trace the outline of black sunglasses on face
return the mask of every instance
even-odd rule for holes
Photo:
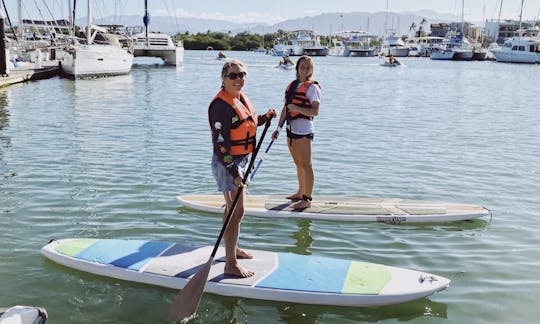
[[[245,79],[244,78],[247,74],[246,72],[242,72],[236,73],[232,72],[226,75],[228,79],[232,80],[236,80],[239,76],[241,79]]]

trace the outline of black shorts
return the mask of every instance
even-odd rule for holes
[[[287,136],[289,139],[293,139],[308,138],[311,140],[313,140],[314,136],[314,133],[307,134],[303,135],[296,134],[291,132],[292,131],[287,130]]]

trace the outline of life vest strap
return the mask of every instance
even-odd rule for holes
[[[249,145],[251,145],[255,146],[256,144],[256,140],[255,136],[249,136],[249,133],[248,133],[246,138],[238,140],[231,140],[230,142],[231,146],[242,146],[245,148],[243,149],[248,149]]]

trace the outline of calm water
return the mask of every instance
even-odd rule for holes
[[[493,62],[437,62],[426,59],[402,59],[407,68],[379,67],[377,58],[324,58],[316,58],[316,77],[322,83],[323,97],[314,145],[315,195],[383,196],[463,202],[485,205],[493,211],[493,219],[431,225],[393,225],[300,220],[276,220],[247,217],[242,226],[241,247],[363,260],[436,273],[453,279],[449,289],[424,299],[395,306],[368,308],[324,307],[204,295],[196,323],[349,323],[364,322],[534,323],[540,316],[540,239],[538,220],[540,213],[540,117],[538,95],[539,66],[498,64]],[[105,278],[74,271],[45,260],[38,250],[52,238],[85,237],[155,239],[213,245],[221,226],[219,217],[179,207],[174,197],[179,194],[216,192],[209,166],[211,149],[206,107],[218,88],[221,65],[210,52],[187,52],[183,69],[139,65],[128,76],[78,81],[57,78],[0,89],[0,217],[0,307],[21,304],[45,306],[53,323],[167,323],[168,307],[177,291]],[[257,53],[227,53],[246,61],[249,72],[245,91],[260,111],[280,106],[284,89],[294,73],[274,68],[279,58]],[[254,194],[280,193],[289,194],[295,190],[295,172],[283,137],[279,139],[248,190]]]

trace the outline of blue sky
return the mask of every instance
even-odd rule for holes
[[[151,16],[165,16],[213,18],[245,23],[265,22],[271,24],[292,18],[315,15],[327,12],[369,12],[386,11],[387,0],[296,0],[290,1],[260,0],[148,0]],[[465,0],[465,16],[466,20],[480,21],[484,18],[497,20],[501,1],[503,1],[502,18],[518,19],[520,10],[521,0]],[[388,0],[388,11],[399,12],[413,11],[425,9],[451,14],[461,17],[461,6],[462,0]],[[31,17],[35,19],[55,17],[62,18],[67,15],[68,9],[67,0],[23,0],[23,18]],[[140,14],[144,11],[144,0],[94,0],[94,17],[101,17],[109,15]],[[525,0],[523,19],[537,19],[540,14],[540,0]],[[7,0],[6,4],[12,21],[17,21],[17,0]],[[86,0],[78,0],[77,5],[78,16],[86,16]]]

